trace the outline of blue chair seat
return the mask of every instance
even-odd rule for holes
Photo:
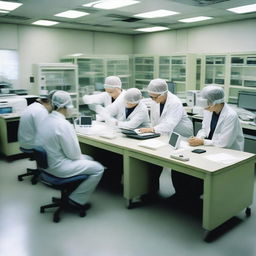
[[[45,171],[41,171],[40,177],[42,182],[46,183],[48,185],[52,185],[59,186],[74,182],[79,181],[80,181],[84,180],[88,178],[88,175],[82,174],[83,175],[78,175],[70,177],[64,178],[57,177],[46,172]]]

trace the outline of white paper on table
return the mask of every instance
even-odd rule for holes
[[[144,147],[150,149],[156,149],[160,147],[168,145],[167,144],[167,143],[160,141],[162,140],[154,139],[148,139],[150,140],[145,140],[139,143],[138,142],[138,146]]]
[[[243,159],[239,158],[241,157],[236,157],[230,154],[226,153],[215,153],[217,154],[213,154],[202,156],[205,158],[209,160],[225,164],[231,164]]]

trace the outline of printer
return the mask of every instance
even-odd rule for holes
[[[196,104],[196,100],[198,96],[199,98],[200,91],[198,90],[188,90],[186,93],[186,100],[187,106],[192,107],[194,107]]]
[[[0,114],[16,113],[18,114],[22,112],[27,106],[27,100],[23,97],[15,95],[11,95],[7,96],[0,96]]]

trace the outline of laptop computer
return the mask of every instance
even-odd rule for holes
[[[142,140],[158,137],[160,137],[160,133],[141,133],[139,134],[133,130],[125,129],[121,129],[121,132],[127,136],[128,137]]]

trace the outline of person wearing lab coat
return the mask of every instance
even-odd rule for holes
[[[237,113],[230,107],[224,102],[224,92],[222,88],[215,85],[211,85],[204,88],[201,93],[201,98],[199,98],[198,103],[205,109],[203,116],[202,129],[198,131],[196,137],[190,138],[188,143],[192,146],[197,146],[204,145],[209,146],[213,145],[214,146],[232,149],[236,150],[243,151],[244,147],[244,138],[243,133]]]
[[[121,101],[119,100],[108,107],[102,112],[100,114],[105,121],[110,124],[115,125],[119,128],[130,129],[135,129],[141,127],[149,127],[149,115],[147,107],[141,100],[142,99],[142,95],[139,89],[135,88],[129,88],[124,94]]]
[[[98,104],[104,106],[102,107],[106,107],[115,101],[121,93],[122,91],[122,83],[119,77],[115,76],[108,76],[110,77],[106,77],[104,85],[105,92],[102,92],[98,94],[92,95],[84,95],[83,97],[83,101],[84,103],[89,105],[94,104]]]
[[[151,124],[152,127],[148,128],[141,128],[140,131],[144,133],[145,132],[153,132],[170,135],[173,131],[185,137],[189,137],[193,135],[193,126],[191,121],[188,117],[183,107],[181,100],[175,95],[168,91],[168,89],[166,81],[158,78],[151,81],[148,86],[147,89],[149,96],[153,101],[150,108]]]
[[[244,147],[244,139],[242,130],[238,116],[235,111],[224,102],[224,92],[222,88],[216,85],[210,85],[203,88],[201,95],[197,100],[197,105],[204,108],[203,120],[202,125],[202,129],[198,131],[197,135],[188,139],[189,145],[192,146],[201,146],[199,145],[222,147],[242,151]],[[177,193],[184,198],[197,199],[203,192],[203,180],[181,173],[176,173],[172,180]]]
[[[49,167],[45,171],[57,177],[64,178],[71,177],[76,175],[85,174],[90,176],[85,180],[69,195],[70,203],[73,204],[86,205],[92,193],[96,187],[102,176],[104,169],[100,163],[93,161],[91,157],[81,154],[79,143],[73,126],[64,118],[66,118],[71,116],[73,108],[71,97],[66,91],[58,91],[54,93],[52,100],[53,112],[44,120],[44,124],[39,129],[37,135],[37,145],[43,147],[47,153]]]
[[[147,88],[149,96],[153,101],[151,106],[151,110],[150,114],[151,118],[151,128],[140,128],[140,132],[153,132],[170,135],[173,131],[177,133],[184,137],[189,137],[193,135],[193,126],[191,121],[188,117],[183,107],[181,100],[175,95],[168,91],[168,87],[166,81],[158,78],[158,79],[151,80]],[[173,193],[172,188],[170,173],[173,177],[177,172],[168,168],[163,168],[159,181],[159,193],[165,197],[169,196]]]
[[[35,146],[35,138],[37,131],[38,127],[40,126],[42,122],[48,115],[52,110],[51,99],[55,91],[56,90],[54,90],[49,93],[49,95],[42,95],[33,103],[28,106],[22,113],[20,119],[18,131],[18,140],[21,150],[25,153],[31,153],[32,148]]]

